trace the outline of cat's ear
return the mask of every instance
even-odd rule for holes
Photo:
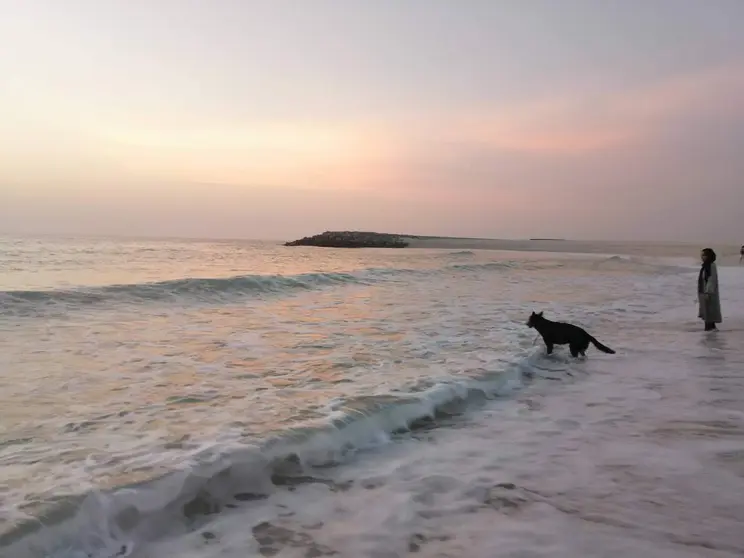
[[[537,316],[538,316],[542,317],[544,312],[542,311],[538,313]]]

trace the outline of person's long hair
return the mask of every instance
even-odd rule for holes
[[[711,274],[711,268],[712,264],[716,261],[716,255],[715,251],[711,248],[704,248],[702,251],[702,255],[704,256],[702,264],[700,273],[700,277],[703,281],[707,281]]]

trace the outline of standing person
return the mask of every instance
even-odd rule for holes
[[[744,260],[744,245],[743,245],[740,250],[740,266]]]
[[[706,248],[701,251],[701,258],[702,264],[698,279],[699,318],[703,320],[705,324],[705,331],[709,331],[716,330],[716,324],[722,322],[722,316],[721,311],[716,260],[716,253],[710,248]]]

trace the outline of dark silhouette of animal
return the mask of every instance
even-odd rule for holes
[[[575,325],[561,322],[554,322],[543,317],[543,312],[535,313],[533,311],[526,325],[531,328],[536,329],[543,339],[547,350],[547,354],[551,354],[555,345],[563,345],[568,344],[572,357],[585,356],[585,352],[591,343],[600,351],[610,354],[615,354],[615,351],[601,343],[582,328]]]

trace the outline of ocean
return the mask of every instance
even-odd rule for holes
[[[696,317],[697,249],[680,258],[679,246],[661,258],[658,244],[643,255],[425,249],[341,250],[284,247],[271,242],[2,237],[0,241],[0,555],[4,558],[171,558],[467,556],[497,558],[654,557],[734,557],[744,552],[744,269],[727,265],[719,268],[724,318],[720,332],[704,333]],[[583,326],[618,353],[611,356],[590,348],[586,359],[573,360],[563,347],[550,356],[525,322],[532,310]]]

